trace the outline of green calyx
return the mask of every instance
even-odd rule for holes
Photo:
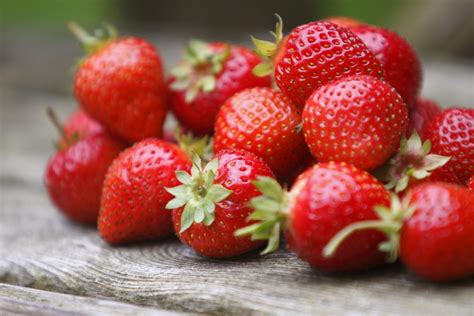
[[[288,200],[289,202],[288,194],[280,185],[276,180],[270,177],[260,177],[252,183],[263,194],[252,199],[250,203],[254,210],[249,216],[247,221],[258,221],[246,227],[239,229],[234,232],[235,236],[240,237],[250,235],[252,240],[268,240],[267,246],[260,254],[266,254],[274,251],[279,248],[280,233],[285,227],[287,216]]]
[[[110,43],[118,38],[118,33],[116,29],[112,26],[108,24],[104,24],[104,28],[95,30],[94,35],[92,35],[87,32],[75,22],[69,22],[68,25],[69,30],[76,36],[81,43],[86,53],[90,54],[98,51]]]
[[[181,222],[180,235],[195,223],[202,223],[208,227],[215,221],[215,211],[216,203],[223,201],[233,192],[218,184],[213,183],[217,175],[219,163],[217,158],[213,159],[203,168],[201,159],[198,155],[194,155],[193,160],[193,164],[191,170],[191,174],[185,171],[176,171],[176,176],[181,185],[171,188],[164,189],[175,197],[166,204],[166,209],[176,209],[184,206],[183,212],[181,218]]]
[[[423,144],[416,130],[408,140],[404,135],[400,144],[400,149],[396,156],[390,161],[390,165],[388,173],[388,182],[385,187],[388,189],[394,189],[397,193],[406,190],[411,179],[415,179],[419,180],[427,177],[436,169],[444,165],[449,161],[450,157],[443,156],[434,154],[430,154],[431,148],[431,143],[428,139]]]
[[[387,262],[394,262],[398,257],[400,238],[400,232],[404,221],[411,217],[416,209],[409,204],[410,197],[408,196],[404,198],[402,203],[396,194],[392,193],[391,196],[391,207],[381,206],[375,206],[374,210],[380,218],[379,220],[360,221],[347,226],[335,235],[323,249],[323,256],[327,258],[333,256],[341,243],[354,232],[369,229],[374,229],[382,232],[387,235],[387,240],[379,244],[379,250],[388,253]]]
[[[191,40],[186,48],[183,58],[183,62],[171,69],[170,73],[175,77],[175,81],[170,85],[171,89],[178,91],[186,91],[184,100],[188,103],[194,101],[200,91],[205,92],[212,92],[216,87],[216,76],[222,71],[224,63],[230,54],[230,46],[226,45],[223,50],[217,52],[212,50],[209,44],[198,40]]]
[[[281,17],[277,14],[275,14],[277,21],[276,25],[275,32],[270,32],[273,36],[275,40],[273,42],[257,39],[251,35],[251,39],[255,47],[254,50],[256,54],[263,58],[263,61],[253,68],[253,74],[257,76],[262,77],[272,74],[273,70],[273,61],[278,51],[281,42],[283,38],[283,22]]]
[[[175,136],[181,149],[185,151],[191,159],[194,155],[197,155],[206,162],[210,160],[213,155],[213,138],[208,136],[199,137],[195,137],[190,133],[183,133],[179,127],[175,131]]]

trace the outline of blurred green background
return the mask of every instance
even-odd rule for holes
[[[159,0],[155,1],[135,0],[0,0],[0,27],[1,37],[0,66],[0,82],[3,86],[24,88],[57,93],[69,93],[73,62],[81,53],[78,44],[66,28],[67,21],[74,20],[91,31],[105,21],[116,25],[123,34],[144,36],[158,46],[168,68],[179,59],[181,49],[189,38],[230,41],[250,45],[249,34],[267,37],[267,31],[272,29],[275,22],[274,13],[278,13],[284,18],[286,31],[299,24],[330,16],[350,16],[366,22],[391,28],[407,38],[422,57],[423,61],[446,61],[472,65],[474,56],[474,0],[306,0],[294,1],[272,0],[242,0],[234,1],[212,0]]]

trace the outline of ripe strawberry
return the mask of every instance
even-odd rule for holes
[[[286,180],[291,177],[292,173],[305,163],[308,155],[301,130],[301,117],[299,111],[288,98],[278,91],[267,88],[254,88],[245,90],[228,99],[219,112],[216,120],[214,146],[214,152],[229,148],[239,148],[253,153],[262,158],[271,168],[278,178]]]
[[[99,210],[102,187],[108,167],[124,147],[121,143],[102,130],[95,122],[84,120],[82,126],[77,113],[70,118],[67,132],[60,125],[54,114],[50,110],[49,114],[62,134],[61,139],[58,143],[58,150],[49,160],[46,169],[44,182],[49,195],[55,206],[68,217],[75,221],[86,224],[96,224]]]
[[[153,136],[160,137],[166,113],[166,88],[164,83],[162,66],[160,57],[153,45],[142,39],[133,37],[117,38],[117,34],[109,29],[110,38],[100,40],[89,35],[75,24],[71,24],[70,28],[80,39],[89,55],[83,59],[78,67],[74,80],[74,94],[82,108],[95,119],[103,124],[112,132],[124,139],[131,142],[138,141],[144,138]]]
[[[167,191],[176,197],[168,203],[167,208],[173,209],[173,220],[176,233],[183,243],[187,244],[204,256],[218,258],[235,256],[249,251],[261,245],[260,241],[254,241],[249,238],[239,239],[232,235],[234,231],[246,225],[246,219],[252,210],[248,204],[251,199],[259,195],[258,191],[251,183],[259,176],[273,177],[271,170],[261,159],[250,153],[240,150],[233,149],[221,151],[202,169],[200,157],[195,156],[193,160],[193,167],[190,174],[183,171],[176,172],[177,179],[183,184],[176,187],[168,187]]]
[[[265,196],[252,200],[255,211],[249,218],[258,222],[236,232],[238,236],[251,234],[255,240],[266,239],[270,240],[263,254],[277,249],[279,240],[279,230],[281,226],[286,232],[288,247],[300,257],[314,267],[326,271],[338,271],[343,272],[361,270],[384,263],[384,254],[375,246],[385,241],[383,234],[376,231],[366,231],[355,234],[346,239],[334,256],[328,259],[323,256],[322,250],[328,241],[340,230],[348,225],[362,221],[376,219],[377,215],[372,208],[376,205],[389,205],[389,193],[379,181],[366,172],[346,163],[329,162],[317,164],[303,173],[297,180],[289,193],[284,192],[276,182],[266,178],[260,178],[256,184]]]
[[[261,62],[261,58],[248,49],[244,47],[222,43],[207,43],[199,41],[191,41],[187,48],[182,62],[171,70],[170,91],[170,99],[171,108],[180,123],[195,134],[213,134],[215,118],[221,105],[230,97],[236,93],[245,89],[259,86],[266,87],[271,87],[271,76],[261,77],[253,76],[252,69]]]
[[[314,92],[306,103],[303,114],[303,127],[305,139],[312,153],[320,162],[337,161],[344,161],[366,170],[371,170],[383,164],[398,148],[401,136],[405,134],[408,122],[408,114],[407,107],[398,93],[388,84],[376,78],[369,76],[351,76],[323,86]]]
[[[431,141],[432,147],[432,152],[437,154],[451,157],[450,161],[445,165],[455,172],[462,184],[466,184],[470,176],[474,175],[474,109],[456,108],[450,108],[445,110],[434,118],[425,128],[425,138]]]
[[[411,137],[407,140],[405,136],[402,137],[399,151],[390,161],[390,167],[388,173],[388,177],[389,183],[385,186],[389,189],[393,189],[398,193],[405,190],[410,186],[424,182],[442,181],[446,182],[459,183],[459,181],[455,174],[446,165],[450,158],[445,156],[430,154],[431,149],[431,145],[430,141],[422,142],[416,130]]]
[[[433,281],[449,281],[474,275],[474,220],[474,194],[465,188],[457,185],[438,182],[440,183],[424,183],[407,192],[401,204],[395,194],[392,198],[392,209],[381,207],[376,208],[381,220],[361,222],[356,225],[348,226],[335,237],[324,250],[325,255],[330,257],[337,248],[339,243],[355,232],[382,231],[387,235],[388,241],[378,246],[372,244],[373,250],[381,249],[390,253],[390,261],[394,261],[399,253],[402,260],[407,267],[423,278]]]
[[[275,34],[276,43],[259,40],[252,38],[255,45],[257,54],[267,59],[267,61],[257,66],[253,71],[258,75],[266,75],[274,71],[274,75],[277,86],[298,106],[303,107],[307,99],[315,90],[323,85],[347,76],[363,74],[380,77],[384,75],[381,64],[360,39],[347,29],[326,21],[317,21],[302,25],[292,30],[288,36],[283,40],[281,17],[278,21]]]
[[[376,57],[382,66],[385,74],[384,78],[389,84],[393,86],[402,97],[409,108],[413,107],[421,87],[422,74],[420,62],[416,53],[407,41],[395,32],[383,28],[367,25],[350,26],[348,29],[358,36]]]
[[[435,116],[442,112],[441,107],[434,101],[422,98],[418,98],[413,106],[409,109],[409,125],[407,131],[407,136],[412,135],[415,130],[417,132],[421,139],[425,139],[424,135],[424,131],[425,127],[428,123],[432,121]]]
[[[146,139],[136,144],[122,153],[115,159],[108,172],[105,180],[98,224],[101,236],[110,244],[120,244],[157,238],[172,234],[173,230],[170,212],[164,208],[173,197],[165,191],[165,187],[177,185],[178,181],[173,173],[178,170],[190,170],[191,162],[185,152],[175,145],[156,139]]]

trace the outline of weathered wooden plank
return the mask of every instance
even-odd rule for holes
[[[4,195],[2,203],[2,220],[0,226],[0,282],[69,294],[119,300],[131,303],[183,311],[206,312],[223,312],[233,314],[249,314],[255,312],[287,314],[291,312],[305,314],[351,312],[357,314],[375,313],[399,314],[417,310],[432,314],[450,313],[459,315],[472,313],[474,307],[472,298],[474,294],[473,280],[446,286],[421,282],[398,267],[383,269],[370,273],[351,276],[330,276],[313,271],[305,264],[286,251],[281,251],[261,259],[255,254],[224,261],[209,260],[199,256],[173,239],[159,242],[112,248],[103,243],[94,230],[72,224],[63,219],[52,210],[41,191],[30,192],[27,197],[20,188],[2,187]]]
[[[119,314],[125,316],[160,316],[185,315],[181,313],[171,312],[154,308],[148,308],[107,300],[103,300],[85,297],[81,297],[15,286],[10,285],[0,284],[0,315],[6,316],[13,315],[57,316],[68,315],[78,316],[93,315],[115,316]]]

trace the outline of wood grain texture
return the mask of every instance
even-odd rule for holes
[[[148,308],[107,300],[103,300],[55,293],[22,287],[0,284],[0,315],[4,316],[15,315],[54,316],[60,316],[64,315],[77,316],[93,315],[114,316],[118,314],[125,316],[172,316],[187,315],[182,313],[171,312],[154,308]]]
[[[347,276],[328,275],[312,270],[288,251],[282,250],[265,257],[260,257],[255,253],[243,257],[222,261],[210,260],[199,256],[173,238],[157,242],[113,248],[104,243],[93,228],[78,226],[67,221],[52,208],[43,189],[42,182],[43,169],[52,147],[54,129],[48,125],[43,113],[46,104],[58,109],[61,114],[71,111],[74,105],[72,99],[3,89],[0,105],[0,283],[72,295],[63,298],[66,305],[88,298],[106,299],[176,311],[233,314],[239,315],[262,314],[340,314],[363,315],[372,314],[395,315],[399,314],[474,315],[474,279],[447,285],[424,283],[398,265],[367,273]],[[38,310],[49,307],[54,310],[60,294],[32,291],[30,295],[48,300]],[[457,94],[455,86],[449,86],[453,105],[466,99],[465,83],[462,93]],[[3,287],[0,291],[0,305],[12,304]],[[26,295],[15,301],[34,311],[36,305],[28,305]],[[436,92],[436,85],[431,84],[426,90]],[[439,70],[433,78],[442,78]]]

